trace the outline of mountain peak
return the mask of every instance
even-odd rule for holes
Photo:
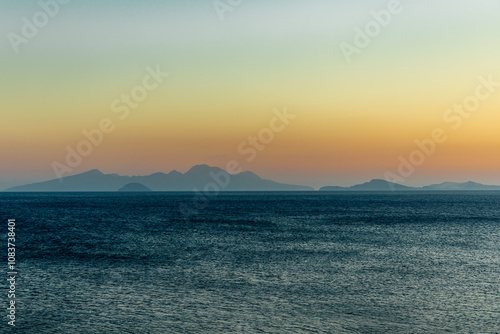
[[[367,183],[372,184],[385,184],[389,183],[389,181],[381,179],[373,179]]]
[[[189,175],[204,174],[211,172],[217,172],[224,171],[218,167],[212,167],[205,164],[200,164],[202,165],[198,165],[194,166],[185,173],[185,175]]]
[[[149,176],[159,176],[159,177],[167,175],[168,174],[166,174],[162,172],[156,172],[158,173],[154,173]]]
[[[350,189],[357,190],[379,190],[383,191],[390,190],[409,190],[413,188],[409,187],[396,183],[390,182],[386,180],[382,179],[374,179],[370,181],[363,184],[357,185],[350,187]]]
[[[121,192],[151,192],[151,189],[140,183],[129,183],[119,189],[118,191]]]
[[[96,169],[91,169],[93,170],[90,170],[86,172],[79,174],[76,175],[84,175],[88,176],[97,175],[104,175],[100,170]]]

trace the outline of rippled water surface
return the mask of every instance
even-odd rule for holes
[[[112,193],[22,194],[0,194],[0,216],[3,225],[2,240],[6,238],[8,217],[17,219],[17,255],[18,267],[16,332],[21,333],[500,333],[500,193],[471,193],[226,193],[214,197],[207,203],[191,194],[159,193],[135,194]],[[196,211],[188,209],[196,204],[203,207]],[[0,332],[8,326],[5,316]],[[1,299],[6,308],[8,302],[5,294]]]

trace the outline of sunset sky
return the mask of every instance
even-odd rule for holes
[[[25,43],[19,44],[17,53],[12,44],[12,33],[22,36],[23,16],[32,22],[35,14],[43,10],[38,1],[3,1],[0,5],[0,116],[0,188],[55,178],[53,162],[65,163],[67,146],[74,148],[85,138],[81,131],[97,128],[102,119],[111,119],[114,128],[70,173],[75,174],[96,168],[106,173],[141,175],[174,170],[184,172],[194,165],[203,163],[223,168],[230,159],[265,178],[317,187],[327,185],[349,185],[383,177],[387,171],[397,173],[401,157],[406,158],[417,148],[415,141],[431,138],[434,129],[441,128],[447,137],[404,182],[407,186],[446,181],[474,181],[500,185],[500,85],[466,118],[445,121],[447,110],[473,96],[483,81],[492,78],[500,84],[500,0],[402,0],[398,12],[349,63],[341,50],[341,43],[354,44],[357,26],[361,29],[374,20],[373,11],[387,10],[391,1],[359,0],[244,0],[221,17],[211,0],[170,1],[74,0],[60,6],[59,11]],[[113,103],[142,83],[148,69],[159,69],[170,74],[124,119],[112,109]],[[237,148],[269,125],[276,108],[297,116],[250,161]]]

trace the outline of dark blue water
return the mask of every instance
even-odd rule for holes
[[[169,193],[131,194],[0,194],[0,209],[2,244],[6,244],[7,218],[16,218],[18,270],[16,333],[500,333],[500,193],[473,193],[264,193],[220,194],[186,220],[179,210],[179,205],[193,206],[194,195]],[[0,331],[8,332],[7,319],[4,315]],[[7,307],[6,292],[0,300]]]

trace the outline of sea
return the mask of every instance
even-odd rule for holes
[[[500,333],[500,192],[382,192],[358,193],[286,192],[222,193],[205,197],[192,193],[0,193],[0,228],[3,268],[0,333],[36,333],[307,333]],[[15,219],[15,327],[9,324],[7,249],[8,219]]]

